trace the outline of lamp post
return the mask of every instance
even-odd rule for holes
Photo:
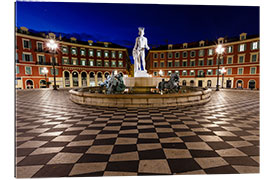
[[[159,72],[160,77],[162,77],[163,73],[163,71],[161,69]]]
[[[47,89],[47,77],[46,76],[48,72],[48,70],[45,66],[42,70],[42,75],[43,73],[45,77],[46,87]]]
[[[219,91],[219,73],[220,61],[220,57],[223,53],[225,49],[226,48],[223,48],[221,44],[219,44],[216,49],[218,63],[217,76],[217,80],[216,91]]]
[[[53,69],[54,81],[53,90],[57,90],[56,84],[56,80],[55,65],[55,56],[54,58],[56,51],[56,50],[58,46],[54,40],[50,39],[48,43],[47,41],[47,44],[46,44],[49,49],[49,50],[52,54],[53,55],[52,60]]]
[[[224,67],[221,69],[222,77],[222,87],[223,89],[224,77],[225,72],[226,74],[226,69]]]

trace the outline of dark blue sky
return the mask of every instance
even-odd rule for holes
[[[157,5],[135,4],[112,4],[90,3],[74,3],[52,2],[16,2],[16,27],[24,26],[39,31],[50,31],[68,33],[77,33],[82,35],[83,40],[93,39],[94,40],[114,42],[127,47],[133,46],[135,39],[138,35],[137,27],[141,26],[145,27],[145,35],[148,39],[150,45],[154,45],[170,43],[180,43],[197,41],[202,40],[214,40],[222,36],[237,36],[244,31],[250,34],[259,34],[259,7],[231,6],[181,5]]]

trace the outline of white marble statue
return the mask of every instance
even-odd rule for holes
[[[135,46],[134,46],[133,50],[134,68],[134,76],[137,77],[149,77],[149,75],[146,70],[145,61],[145,47],[148,51],[150,49],[147,42],[147,38],[145,37],[144,36],[144,29],[143,27],[139,27],[138,30],[139,30],[139,34],[140,36],[136,38]],[[141,68],[141,64],[142,62],[142,66]]]

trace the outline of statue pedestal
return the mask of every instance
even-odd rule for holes
[[[123,80],[124,80],[124,84],[128,87],[157,87],[159,82],[163,81],[161,77],[124,77]]]
[[[150,77],[150,75],[146,72],[148,71],[137,71],[134,73],[134,77]]]

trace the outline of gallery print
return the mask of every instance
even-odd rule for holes
[[[234,6],[163,4],[78,3],[66,2],[38,2],[16,1],[15,6],[15,91],[16,95],[15,132],[15,178],[71,177],[161,175],[208,174],[236,174],[259,173],[259,114],[260,60],[259,6]]]

